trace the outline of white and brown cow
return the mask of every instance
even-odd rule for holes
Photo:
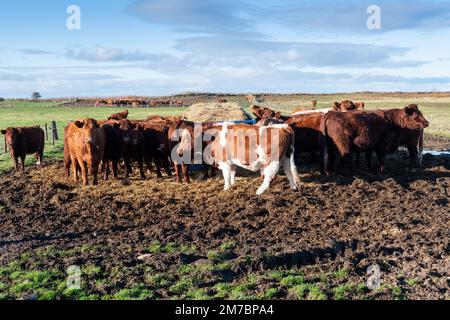
[[[210,154],[212,162],[222,170],[225,182],[224,190],[228,190],[235,182],[236,167],[241,167],[252,171],[256,171],[260,170],[264,177],[264,181],[257,191],[257,195],[262,195],[268,188],[281,166],[289,180],[291,189],[298,190],[298,176],[296,167],[294,161],[294,132],[287,124],[277,124],[261,127],[250,125],[225,124],[213,128],[210,130],[216,130],[215,138],[210,145]],[[208,157],[208,152],[205,152],[205,156]]]

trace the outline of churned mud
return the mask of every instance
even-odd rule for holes
[[[100,182],[99,187],[85,187],[66,179],[60,162],[49,163],[41,168],[29,167],[25,173],[11,173],[0,177],[0,265],[4,266],[20,260],[24,268],[65,270],[69,265],[94,265],[99,267],[107,280],[104,284],[87,283],[85,289],[101,296],[145,281],[146,272],[168,273],[175,277],[166,285],[147,284],[153,298],[184,297],[186,293],[174,286],[181,266],[202,264],[214,259],[229,263],[230,267],[220,271],[220,279],[212,277],[197,285],[212,297],[229,297],[218,295],[215,283],[220,282],[231,283],[244,281],[249,274],[263,275],[268,271],[296,269],[312,279],[320,272],[337,272],[345,267],[347,280],[365,287],[368,266],[376,264],[380,267],[382,287],[378,290],[361,289],[367,298],[393,298],[397,292],[388,288],[399,287],[405,297],[413,299],[449,298],[450,274],[449,241],[450,219],[450,158],[425,155],[422,169],[412,172],[407,170],[407,153],[400,152],[388,158],[386,173],[380,174],[366,171],[363,163],[355,171],[339,170],[328,178],[321,177],[315,165],[301,164],[301,186],[298,192],[290,191],[286,177],[279,176],[265,195],[258,197],[254,195],[261,181],[257,175],[240,176],[233,190],[224,193],[220,171],[216,178],[206,181],[195,180],[191,185],[175,183],[174,178],[158,179],[153,175],[144,182],[136,177]],[[288,287],[273,280],[261,281],[252,289],[255,294],[270,287],[278,288],[273,298],[290,299],[299,298]],[[68,254],[40,254],[38,264],[33,261],[35,252],[44,252],[48,247]],[[321,285],[325,298],[334,298],[331,288],[334,280]],[[176,244],[178,250],[148,249],[156,244]],[[4,276],[3,283],[12,285],[15,281]],[[347,293],[346,298],[362,298],[355,293]],[[220,257],[211,257],[214,253],[227,252]],[[79,250],[90,247],[98,250]],[[30,252],[28,259],[23,255]]]

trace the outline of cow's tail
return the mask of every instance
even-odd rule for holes
[[[290,130],[291,128],[290,134],[291,132],[291,139],[289,149],[289,154],[286,156],[289,156],[290,162],[290,169],[293,177],[296,184],[299,185],[300,181],[299,175],[295,161],[295,134],[291,127]]]
[[[321,162],[320,169],[322,174],[326,174],[329,164],[329,155],[328,140],[327,125],[326,125],[328,117],[328,114],[325,114],[322,119],[321,121],[320,128],[320,134],[319,139],[321,158]]]
[[[417,164],[420,168],[422,164],[423,154],[423,146],[424,134],[424,130],[422,130],[419,138],[418,147],[418,155]]]

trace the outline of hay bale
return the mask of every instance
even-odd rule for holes
[[[191,121],[202,122],[230,121],[241,120],[251,120],[250,116],[245,112],[239,104],[234,102],[232,103],[229,102],[225,103],[211,102],[213,103],[198,103],[193,105],[187,109],[183,115],[183,117]]]

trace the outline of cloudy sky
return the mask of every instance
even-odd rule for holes
[[[0,2],[0,97],[29,97],[32,91],[39,91],[45,97],[129,95],[163,95],[189,91],[214,92],[306,92],[317,93],[363,91],[450,91],[450,0],[354,0],[340,1],[318,0],[259,0],[117,0],[113,1],[91,0],[45,0],[35,1],[16,0]],[[77,5],[81,10],[81,30],[69,30],[66,26],[69,5]],[[367,7],[377,5],[381,10],[381,30],[367,29]]]

